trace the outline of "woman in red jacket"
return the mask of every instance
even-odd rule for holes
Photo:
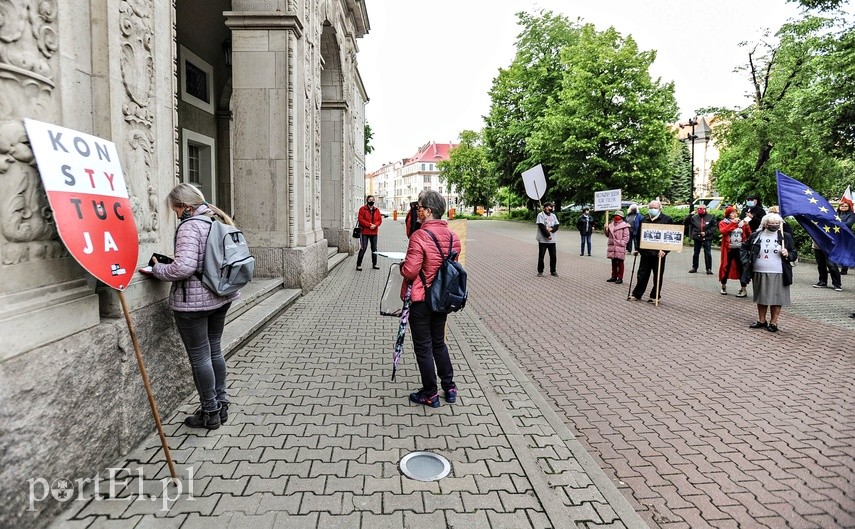
[[[726,284],[728,279],[740,280],[743,268],[740,256],[740,251],[742,244],[747,243],[751,230],[746,219],[739,220],[736,208],[730,206],[725,209],[725,217],[719,224],[719,230],[721,234],[721,258],[719,272],[719,280],[721,284],[721,295],[727,295]],[[745,298],[747,294],[745,284],[740,283],[740,289],[736,296]]]
[[[358,216],[358,221],[361,228],[360,247],[357,259],[356,269],[361,272],[363,258],[368,245],[370,242],[371,248],[372,269],[380,269],[377,265],[377,238],[379,226],[382,222],[382,215],[378,209],[374,207],[375,201],[375,196],[368,196],[366,200],[366,204],[359,209]]]
[[[404,279],[401,294],[403,300],[408,285],[412,284],[409,320],[414,350],[421,376],[422,388],[409,396],[410,401],[435,408],[440,406],[437,383],[438,373],[446,402],[455,403],[457,398],[457,389],[453,377],[453,369],[446,344],[444,340],[447,314],[432,312],[425,300],[425,294],[434,280],[448,250],[451,241],[453,250],[459,255],[461,248],[460,240],[448,229],[447,222],[441,219],[446,207],[444,198],[437,191],[425,190],[419,195],[418,212],[421,228],[411,234],[406,255],[400,269]],[[438,242],[436,244],[431,237],[432,233]]]

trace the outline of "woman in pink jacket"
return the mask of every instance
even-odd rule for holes
[[[607,253],[607,258],[611,259],[612,269],[611,277],[606,281],[618,284],[623,284],[624,266],[625,256],[630,238],[631,226],[624,219],[622,211],[618,210],[613,215],[613,221],[606,226],[605,231],[608,238]]]
[[[206,215],[231,225],[233,221],[226,213],[206,202],[201,192],[191,184],[181,183],[172,190],[167,198],[167,202],[181,221],[176,231],[174,259],[168,263],[157,262],[152,256],[152,275],[161,280],[172,282],[169,303],[173,311],[177,327],[188,354],[201,406],[195,414],[185,419],[184,423],[191,428],[216,429],[227,420],[229,402],[226,392],[226,366],[221,347],[221,340],[226,314],[231,304],[239,295],[239,291],[225,296],[219,296],[206,287],[195,273],[202,270],[207,239],[212,224],[202,220],[193,223],[192,217]]]
[[[401,298],[405,298],[407,286],[412,283],[409,322],[415,355],[421,376],[422,389],[409,395],[410,401],[435,408],[440,406],[437,383],[438,373],[446,402],[455,403],[457,398],[457,389],[453,377],[453,369],[446,344],[444,340],[447,314],[432,312],[425,300],[427,291],[434,280],[448,250],[450,241],[453,249],[459,256],[461,249],[460,240],[448,229],[447,222],[441,219],[446,207],[444,198],[437,191],[425,190],[419,195],[418,214],[421,227],[411,234],[405,258],[400,269],[405,280],[402,285]],[[437,243],[431,237],[432,233]]]

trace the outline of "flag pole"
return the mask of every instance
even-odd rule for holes
[[[119,290],[118,294],[131,337],[138,365],[143,381],[149,402],[167,462],[173,481],[178,481],[178,477],[167,441],[153,394],[147,372],[144,365],[140,347],[130,316],[129,310],[122,290]]]

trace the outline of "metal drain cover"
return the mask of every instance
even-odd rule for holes
[[[435,481],[444,478],[450,473],[451,467],[450,462],[442,456],[429,452],[414,452],[408,454],[401,459],[400,464],[401,471],[409,478],[420,481]]]

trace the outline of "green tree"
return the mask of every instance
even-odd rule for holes
[[[538,121],[545,113],[551,97],[559,90],[564,75],[560,58],[561,50],[576,43],[580,29],[579,25],[570,22],[567,17],[547,11],[537,14],[517,13],[518,23],[522,28],[516,43],[517,51],[512,64],[506,69],[501,69],[494,81],[490,91],[491,105],[489,113],[485,118],[484,140],[489,152],[490,159],[494,162],[502,185],[508,186],[521,196],[525,196],[524,187],[520,173],[542,162],[535,157],[528,147],[527,142]],[[545,167],[548,187],[552,188],[549,167]],[[562,197],[553,195],[553,199],[560,202]]]
[[[553,94],[550,103],[527,140],[527,145],[534,157],[549,166],[560,192],[578,201],[590,201],[595,191],[621,187],[627,196],[653,196],[666,193],[670,187],[669,160],[674,138],[670,125],[677,119],[677,107],[671,83],[664,84],[651,78],[649,68],[655,58],[655,51],[640,51],[632,37],[623,37],[613,27],[599,33],[592,24],[583,27],[575,44],[564,48],[559,55],[563,74],[560,90]]]
[[[681,201],[688,201],[691,195],[692,177],[692,173],[691,154],[689,145],[685,142],[681,141],[675,137],[670,149],[668,163],[668,173],[671,177],[669,191],[665,194],[672,202]]]
[[[801,20],[786,24],[776,34],[777,42],[763,41],[753,45],[748,53],[748,63],[742,70],[749,74],[753,96],[752,104],[744,109],[721,113],[724,123],[715,133],[720,147],[720,157],[713,167],[718,191],[724,195],[738,198],[753,190],[758,192],[766,203],[777,202],[775,171],[780,170],[827,195],[841,191],[831,189],[840,178],[845,166],[844,157],[829,154],[832,145],[845,146],[845,142],[831,137],[829,131],[835,119],[846,110],[839,102],[839,95],[828,92],[828,79],[841,77],[834,73],[840,63],[829,58],[836,48],[837,35],[832,31],[834,19],[807,16]]]
[[[492,207],[498,188],[498,181],[493,164],[489,160],[486,149],[483,145],[480,134],[469,130],[464,130],[460,135],[460,144],[449,151],[449,159],[441,161],[437,165],[440,172],[440,178],[447,183],[454,186],[463,202],[472,206]]]
[[[373,139],[373,132],[370,125],[366,122],[364,126],[364,150],[365,154],[369,154],[373,152],[374,148],[371,144],[371,140]]]

